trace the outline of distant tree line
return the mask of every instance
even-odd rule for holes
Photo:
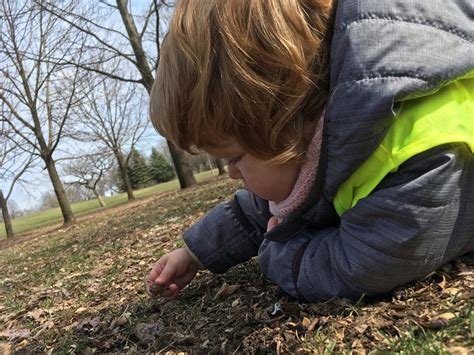
[[[93,157],[83,157],[66,165],[65,170],[69,179],[66,183],[65,189],[68,200],[73,203],[94,199],[98,200],[100,206],[105,207],[104,196],[126,191],[120,168],[115,164],[109,165],[104,161],[104,157],[91,156]],[[163,151],[153,147],[148,158],[140,151],[135,148],[130,153],[130,157],[127,167],[127,172],[131,186],[136,190],[172,180],[176,175],[165,147],[162,147]],[[224,174],[223,162],[206,154],[189,155],[188,157],[193,174],[214,169],[214,174]],[[60,207],[53,191],[47,191],[41,197],[37,211]],[[12,217],[19,217],[24,214],[13,201],[11,201]]]

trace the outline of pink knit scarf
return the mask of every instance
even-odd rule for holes
[[[306,154],[306,160],[301,168],[296,182],[292,190],[286,199],[280,202],[269,201],[270,212],[281,221],[300,206],[308,196],[315,179],[320,153],[320,149],[322,141],[322,137],[324,114],[323,112],[315,129],[314,135],[308,147]]]

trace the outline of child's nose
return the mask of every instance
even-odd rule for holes
[[[242,179],[242,176],[239,169],[235,165],[231,164],[229,164],[228,167],[228,176],[233,179]]]

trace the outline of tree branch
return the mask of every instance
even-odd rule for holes
[[[120,50],[113,46],[108,43],[93,32],[78,25],[75,22],[71,21],[64,16],[58,12],[65,12],[53,5],[49,4],[50,6],[59,11],[56,12],[43,5],[41,1],[35,0],[35,3],[42,8],[67,23],[71,26],[95,39],[98,42],[107,48],[113,51],[113,52],[120,53]],[[117,31],[96,24],[77,14],[72,15],[79,18],[87,23],[91,23],[95,26],[102,29],[107,31],[114,32],[126,38],[123,34]],[[121,55],[126,59],[130,61],[132,64],[137,65],[136,61],[126,56]]]

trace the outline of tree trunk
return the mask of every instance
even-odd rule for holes
[[[116,0],[118,10],[119,10],[123,23],[128,35],[129,42],[132,47],[135,56],[136,62],[136,66],[140,73],[143,81],[143,83],[149,93],[151,92],[151,88],[154,80],[150,66],[146,56],[144,48],[143,49],[142,39],[139,34],[132,16],[127,8],[128,4],[128,0]]]
[[[185,188],[197,184],[197,182],[193,174],[189,161],[185,155],[184,151],[177,148],[171,141],[167,140],[167,142],[172,160],[173,160],[174,165],[181,188]]]
[[[103,198],[100,193],[95,190],[94,191],[94,192],[101,208],[105,207],[105,203]]]
[[[222,159],[216,158],[215,161],[215,163],[218,169],[218,174],[219,176],[227,174],[224,166],[224,161],[223,163]]]
[[[11,239],[14,235],[10,216],[8,209],[7,202],[8,201],[4,199],[3,193],[0,189],[0,204],[1,206],[3,219],[6,232],[6,237]]]
[[[45,160],[46,167],[48,171],[53,187],[55,193],[62,213],[64,224],[69,224],[74,222],[75,220],[72,210],[65,191],[57,171],[56,169],[54,160],[52,158],[49,160]]]
[[[143,84],[149,94],[150,94],[154,80],[152,71],[149,64],[143,47],[142,40],[138,32],[132,16],[127,9],[128,1],[126,0],[116,0],[117,5],[123,22],[127,32],[130,44],[132,47],[136,61],[136,66],[139,71],[143,81]],[[183,151],[167,140],[170,153],[177,175],[181,188],[185,188],[196,184],[197,182],[193,175],[189,160]],[[159,37],[157,37],[157,41],[159,41]]]
[[[117,153],[116,156],[119,166],[119,167],[125,187],[129,202],[130,201],[135,199],[135,198],[133,194],[133,191],[128,173],[128,170],[127,165],[123,156],[121,153]]]

